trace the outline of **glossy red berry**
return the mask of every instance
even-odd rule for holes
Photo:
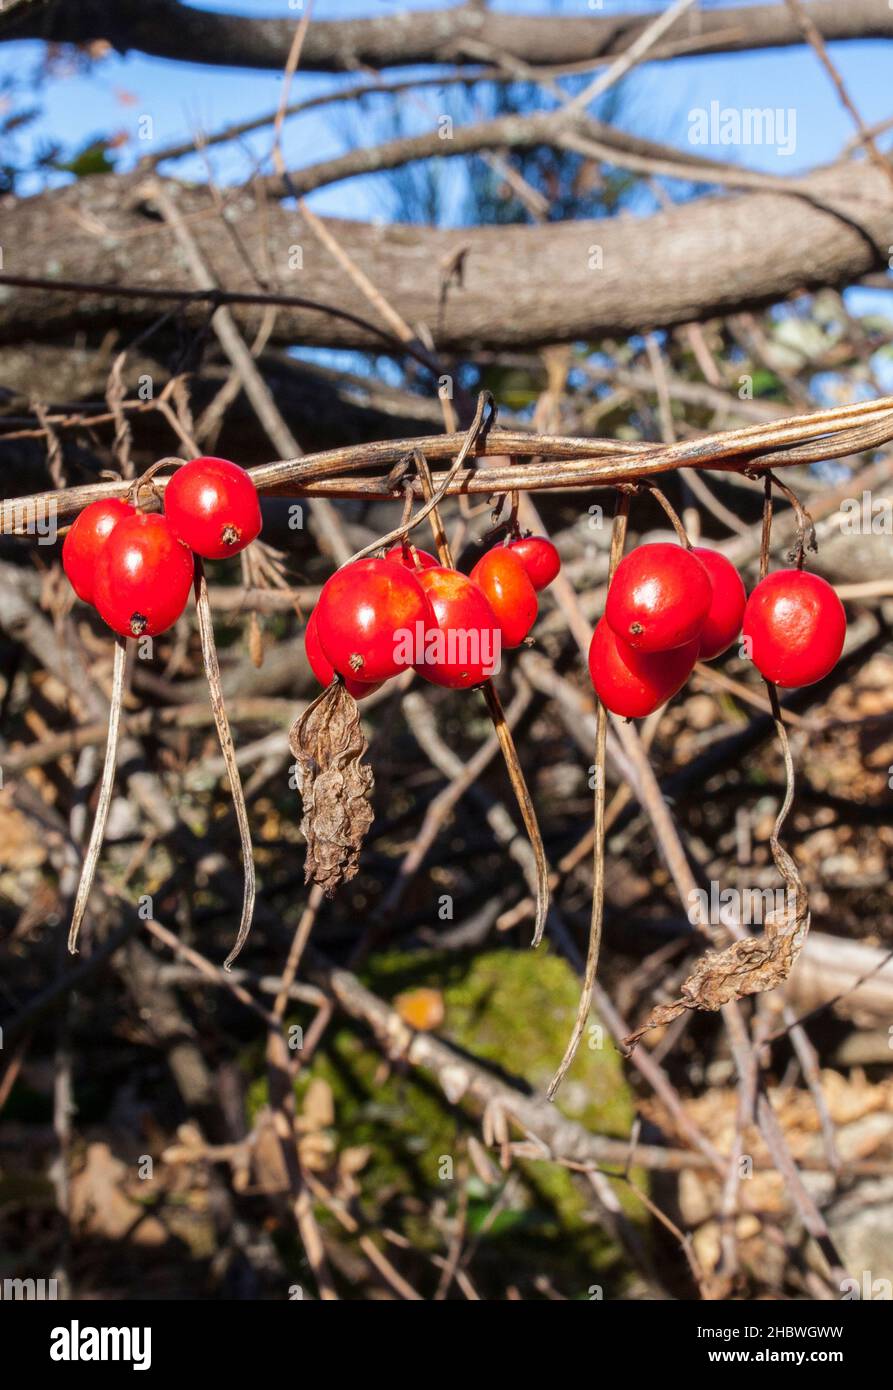
[[[344,677],[373,682],[386,680],[412,664],[411,652],[407,655],[407,634],[415,635],[419,623],[422,631],[431,618],[431,608],[420,583],[421,575],[430,571],[411,572],[403,566],[381,558],[371,558],[354,562],[337,571],[325,584],[316,607],[317,629],[322,650],[336,671]]]
[[[706,619],[700,633],[699,659],[705,661],[711,660],[727,650],[740,633],[746,601],[746,591],[742,580],[736,569],[726,557],[717,551],[701,547],[695,547],[693,552],[705,567],[710,578],[712,587],[712,600]]]
[[[614,713],[627,718],[643,717],[651,713],[677,693],[688,677],[698,656],[699,642],[697,638],[684,645],[662,652],[648,653],[631,647],[619,638],[603,617],[597,625],[589,649],[589,671],[594,688],[605,706]]]
[[[502,647],[511,649],[519,646],[527,636],[536,620],[538,609],[536,592],[521,558],[508,547],[499,546],[486,552],[472,570],[470,577],[481,589],[497,617],[502,632]]]
[[[692,552],[677,544],[659,542],[638,546],[619,563],[610,587],[605,608],[605,618],[615,634],[630,645],[644,652],[664,651],[687,644],[700,634],[710,608],[712,589],[707,569]]]
[[[312,672],[319,683],[325,687],[330,686],[336,677],[335,671],[325,655],[320,644],[317,627],[316,611],[314,608],[309,617],[304,632],[305,653]],[[367,683],[348,678],[344,682],[345,687],[355,700],[360,700],[381,688],[381,683]]]
[[[440,565],[440,560],[428,552],[417,548],[410,543],[404,546],[399,543],[386,552],[384,558],[392,562],[396,562],[401,564],[411,571],[436,567]]]
[[[520,557],[530,580],[535,590],[540,591],[549,585],[557,576],[561,567],[559,554],[555,546],[547,537],[529,536],[511,542],[508,548]]]
[[[817,575],[797,570],[782,570],[770,574],[757,585],[747,602],[743,622],[743,633],[749,644],[752,659],[764,678],[785,688],[795,688],[812,684],[828,675],[841,655],[846,633],[846,619],[843,605],[831,585]]]
[[[189,596],[194,569],[192,552],[177,538],[165,516],[137,512],[118,523],[102,547],[96,566],[94,602],[99,613],[112,629],[124,636],[154,636],[168,629],[181,614]]]
[[[211,457],[201,457],[186,463],[171,478],[166,487],[164,498],[165,514],[177,536],[197,554],[208,559],[221,559],[243,550],[260,533],[262,522],[257,491],[247,471],[228,460]]]
[[[433,623],[430,619],[424,634],[424,649],[417,654],[415,668],[419,674],[432,683],[454,689],[468,688],[481,684],[499,670],[502,636],[498,620],[490,604],[479,586],[465,575],[444,567],[423,570],[420,580],[433,610]]]
[[[62,550],[62,564],[69,581],[80,599],[88,603],[93,603],[96,564],[101,550],[112,531],[122,519],[134,514],[134,508],[122,498],[107,498],[91,503],[80,512],[66,535]]]

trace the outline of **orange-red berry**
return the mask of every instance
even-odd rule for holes
[[[521,558],[510,547],[498,546],[486,552],[473,568],[470,577],[481,589],[491,606],[500,624],[503,647],[511,649],[519,646],[528,635],[537,618],[538,604],[536,592]]]
[[[116,525],[101,549],[95,572],[94,603],[101,616],[120,635],[134,637],[159,635],[174,623],[185,607],[193,580],[194,567],[192,553],[175,534],[165,516],[137,512]]]
[[[199,457],[185,464],[170,478],[164,493],[165,514],[176,535],[197,554],[208,559],[222,559],[241,551],[260,534],[262,522],[258,495],[249,472],[228,460],[212,457]]]
[[[134,514],[134,508],[125,499],[109,498],[92,502],[80,512],[66,535],[62,550],[62,562],[65,573],[79,598],[88,603],[93,603],[96,566],[101,549],[119,522]]]

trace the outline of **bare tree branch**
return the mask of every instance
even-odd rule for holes
[[[893,208],[888,183],[874,167],[856,163],[822,170],[783,191],[709,197],[644,218],[624,217],[546,225],[442,229],[405,225],[383,228],[344,220],[337,223],[337,241],[373,283],[387,285],[394,310],[409,324],[438,325],[438,350],[505,349],[642,331],[767,305],[798,291],[851,283],[886,265],[893,234]],[[194,284],[172,237],[140,192],[140,180],[113,176],[91,179],[23,201],[8,200],[0,209],[0,236],[7,274],[108,284],[108,293],[80,298],[64,292],[8,291],[0,300],[0,342],[54,339],[67,332],[144,327],[157,319],[157,298],[121,297],[115,286],[146,285],[183,292]],[[229,196],[229,215],[238,218],[241,240],[257,261],[271,247],[284,294],[307,292],[345,318],[298,306],[279,313],[274,331],[277,341],[336,346],[379,346],[382,339],[356,321],[356,288],[344,269],[308,236],[296,213],[276,207],[259,210],[252,194],[242,190]],[[218,212],[207,190],[167,184],[218,284],[257,297],[255,286],[229,239],[219,236]],[[464,276],[444,293],[442,272],[462,252]],[[242,331],[257,330],[263,310],[246,306],[237,316]],[[193,303],[183,314],[195,325],[203,324],[207,306]],[[303,271],[288,268],[294,246],[303,248]]]
[[[576,149],[590,157],[636,171],[662,174],[690,181],[749,188],[782,191],[786,186],[785,179],[702,157],[624,132],[582,114],[559,110],[528,115],[508,115],[454,129],[446,137],[438,131],[394,139],[374,146],[353,148],[348,152],[289,173],[287,183],[277,176],[270,176],[266,186],[278,197],[304,194],[353,176],[389,170],[427,158],[454,158],[491,149],[524,150],[545,146]]]
[[[395,14],[372,18],[314,22],[309,30],[302,60],[304,70],[335,72],[453,62],[478,62],[487,53],[543,65],[598,59],[610,61],[628,49],[654,20],[656,13],[563,17],[494,13],[468,4],[446,9]],[[294,30],[294,18],[273,19],[209,12],[172,0],[70,0],[54,5],[47,0],[15,0],[15,13],[0,14],[0,39],[29,38],[78,43],[104,38],[122,52],[133,48],[158,57],[229,67],[279,69],[285,64]],[[803,41],[799,27],[784,5],[764,4],[684,14],[647,57],[654,61],[679,53],[697,55],[789,46]],[[885,0],[813,0],[807,12],[828,41],[893,37],[893,14]]]

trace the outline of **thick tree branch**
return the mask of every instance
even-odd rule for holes
[[[487,54],[543,65],[616,57],[631,45],[654,18],[656,13],[562,17],[494,13],[468,5],[449,9],[390,14],[376,18],[329,21],[314,20],[307,33],[301,60],[303,70],[340,71],[448,62],[479,62]],[[14,11],[0,18],[0,38],[35,38],[78,43],[105,38],[121,51],[136,49],[159,57],[233,67],[280,69],[286,61],[294,31],[294,18],[260,18],[209,12],[170,0],[34,0],[28,5],[19,0]],[[682,17],[649,56],[653,61],[676,53],[706,54],[802,44],[801,30],[785,5],[764,4],[696,12]],[[807,12],[828,41],[893,36],[893,14],[885,0],[813,0]]]
[[[626,217],[545,225],[442,229],[405,225],[383,227],[338,221],[337,241],[374,284],[384,285],[395,311],[410,325],[427,324],[439,351],[517,348],[641,331],[766,305],[800,290],[845,285],[887,265],[888,248],[893,242],[893,200],[888,182],[868,164],[849,164],[818,172],[784,191],[708,197],[644,218]],[[22,202],[9,198],[0,208],[0,236],[6,274],[93,282],[108,286],[108,293],[78,296],[61,291],[0,289],[0,342],[51,341],[67,333],[141,328],[158,320],[158,300],[116,295],[117,283],[185,293],[193,285],[170,231],[158,219],[137,176],[93,178]],[[308,234],[299,214],[275,206],[259,213],[251,192],[229,194],[227,215],[238,220],[240,239],[255,265],[270,258],[282,294],[308,294],[348,316],[356,311],[356,288],[347,274]],[[218,283],[232,291],[256,294],[256,286],[231,239],[220,235],[219,214],[207,189],[167,184]],[[338,319],[318,310],[289,305],[277,315],[274,335],[278,342],[380,348],[382,341],[354,319]],[[257,331],[264,309],[247,304],[236,313],[242,328]],[[208,305],[192,303],[181,310],[191,324],[204,324]],[[294,269],[297,247],[302,251],[303,269]],[[461,278],[450,272],[461,262]]]
[[[290,172],[287,182],[272,174],[266,184],[277,197],[305,194],[354,176],[390,170],[422,159],[459,157],[488,150],[525,150],[546,146],[575,149],[595,159],[640,172],[662,174],[693,182],[716,183],[740,188],[785,189],[785,179],[704,157],[631,134],[582,114],[560,109],[528,115],[508,115],[450,130],[448,135],[436,131],[394,139],[374,146],[353,148],[344,154]]]

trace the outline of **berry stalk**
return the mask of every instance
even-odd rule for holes
[[[206,579],[202,559],[195,556],[195,587],[196,609],[203,660],[209,688],[211,706],[221,751],[229,780],[242,851],[244,878],[243,905],[235,944],[224,962],[224,969],[228,971],[243,947],[251,927],[256,893],[256,881],[253,850],[246,804],[230,726],[224,703]]]
[[[127,653],[127,640],[116,633],[115,640],[112,691],[105,757],[100,786],[99,798],[88,845],[84,858],[73,910],[68,939],[68,949],[71,954],[77,953],[77,941],[101,853],[110,807],[116,768],[121,712],[123,701]]]
[[[547,1090],[548,1099],[553,1100],[576,1055],[590,1013],[600,953],[604,911],[605,848],[606,756],[608,712],[601,698],[596,693],[595,776],[593,834],[593,879],[589,941],[582,988],[575,1023],[563,1057]],[[620,562],[625,544],[630,495],[622,490],[617,497],[612,533],[608,581],[609,585]]]

